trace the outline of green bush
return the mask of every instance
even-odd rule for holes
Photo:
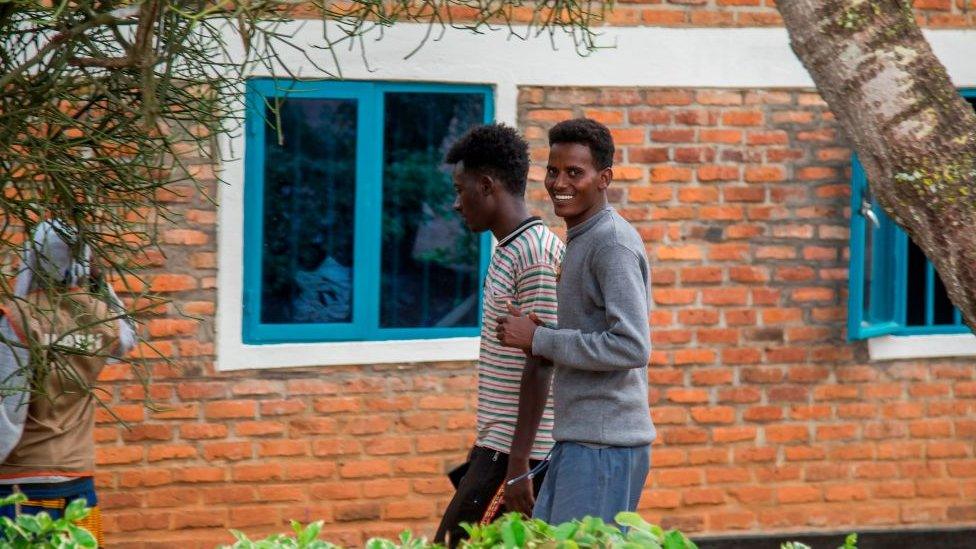
[[[462,543],[462,547],[468,549],[504,549],[527,548],[580,549],[595,548],[644,549],[695,549],[696,545],[680,532],[676,530],[665,531],[659,527],[648,523],[635,513],[619,513],[616,518],[618,523],[628,528],[626,532],[597,518],[590,517],[554,526],[537,519],[526,519],[517,513],[509,513],[489,525],[481,526],[465,526],[471,539]],[[258,541],[252,541],[239,531],[232,531],[237,541],[230,549],[275,549],[279,548],[314,549],[332,549],[337,546],[316,539],[322,527],[322,520],[303,528],[299,523],[291,522],[296,537],[292,538],[277,534]],[[396,540],[373,538],[366,542],[366,549],[435,549],[443,546],[428,542],[425,538],[416,538],[407,530]]]
[[[615,517],[617,523],[627,530],[608,524],[599,518],[588,517],[554,526],[537,519],[526,519],[517,513],[509,513],[489,525],[481,526],[464,525],[471,539],[461,543],[463,549],[673,549],[696,549],[697,545],[678,530],[665,530],[644,520],[636,513],[624,512]],[[238,542],[222,549],[340,549],[336,545],[317,539],[324,521],[317,521],[304,528],[299,523],[292,521],[295,537],[276,534],[254,542],[241,532],[231,530]],[[373,538],[367,541],[365,549],[443,549],[441,545],[430,543],[424,537],[417,538],[409,531],[405,531],[395,540]],[[849,534],[842,549],[856,549],[856,534]],[[782,549],[811,549],[800,542],[789,542],[782,545]]]
[[[35,515],[19,515],[13,520],[7,517],[0,517],[0,549],[93,549],[98,547],[95,537],[86,529],[75,524],[75,522],[84,519],[91,512],[82,498],[69,503],[61,519],[52,519],[48,513],[42,512]],[[23,494],[13,494],[0,500],[0,507],[21,503],[27,499]]]
[[[592,517],[556,525],[550,525],[538,519],[527,519],[516,513],[510,513],[485,526],[464,525],[470,537],[460,546],[466,549],[697,549],[697,545],[678,530],[665,530],[642,519],[637,513],[623,512],[614,518],[623,529]],[[15,520],[0,516],[0,549],[97,549],[97,542],[89,531],[75,524],[89,514],[90,510],[80,498],[68,505],[62,519],[52,519],[45,511],[35,515],[20,515]],[[319,539],[324,522],[320,520],[305,526],[296,521],[290,521],[294,536],[274,534],[260,540],[251,540],[241,531],[231,530],[237,542],[221,549],[342,549],[338,545]],[[395,540],[373,538],[367,541],[365,549],[444,549],[441,545],[430,543],[424,537],[416,538],[408,529]],[[0,508],[27,500],[21,493],[0,499]],[[857,534],[850,534],[841,549],[856,549]],[[782,549],[811,549],[798,541],[782,544]]]

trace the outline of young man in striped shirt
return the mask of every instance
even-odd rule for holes
[[[504,482],[525,474],[552,449],[552,410],[549,392],[551,365],[521,351],[503,347],[495,336],[497,319],[519,308],[539,323],[554,325],[556,320],[556,279],[564,248],[562,242],[537,218],[530,215],[524,201],[525,187],[529,164],[527,144],[514,129],[499,123],[473,129],[456,143],[446,156],[446,163],[454,165],[455,209],[474,233],[490,230],[498,242],[491,259],[483,291],[483,315],[478,375],[477,438],[469,457],[468,469],[461,479],[435,536],[435,541],[454,546],[467,536],[460,523],[479,523]],[[534,504],[533,480],[527,478],[504,487],[504,502],[507,509],[530,515]]]

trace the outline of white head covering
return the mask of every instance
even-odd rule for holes
[[[23,297],[32,291],[56,283],[71,287],[79,285],[90,273],[91,251],[87,245],[83,246],[80,257],[76,257],[70,241],[76,238],[78,232],[57,220],[43,221],[36,227],[31,239],[25,243],[25,252],[15,285],[14,292],[16,297]]]

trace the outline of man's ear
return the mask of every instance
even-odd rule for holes
[[[612,182],[613,178],[613,172],[611,167],[607,167],[602,170],[599,175],[599,190],[605,190],[609,187]]]
[[[494,179],[490,176],[486,174],[480,174],[478,182],[478,188],[482,196],[489,196],[495,193],[495,183]]]

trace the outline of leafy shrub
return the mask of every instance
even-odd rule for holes
[[[273,534],[262,540],[252,541],[242,532],[235,530],[230,530],[237,540],[235,544],[229,547],[236,549],[341,549],[337,545],[318,539],[319,534],[324,522],[321,520],[314,522],[303,528],[300,522],[292,520],[291,526],[295,536],[289,537],[283,534]]]
[[[582,520],[555,525],[550,525],[538,519],[526,519],[517,513],[509,513],[489,525],[481,526],[464,525],[471,539],[461,543],[463,549],[695,549],[697,545],[678,530],[665,530],[644,520],[636,513],[624,512],[614,518],[623,528],[604,523],[600,518],[587,517]],[[299,523],[292,521],[292,527],[297,537],[289,537],[279,534],[257,541],[251,541],[241,532],[231,530],[238,541],[225,549],[339,549],[338,546],[316,539],[324,522],[318,521],[303,529]],[[364,549],[444,549],[441,545],[429,543],[424,537],[416,538],[409,530],[400,534],[397,540],[374,538],[367,541]],[[856,549],[856,534],[850,534],[841,549]],[[789,542],[782,545],[782,549],[811,549],[800,542]]]
[[[0,516],[0,549],[93,549],[98,547],[95,537],[86,529],[74,523],[88,516],[90,510],[82,498],[69,503],[61,519],[52,519],[48,513],[42,512],[35,515],[19,515],[14,519]],[[27,500],[26,496],[18,493],[0,499],[0,507],[17,504]]]
[[[460,545],[466,549],[524,548],[583,549],[611,548],[628,549],[696,549],[696,545],[680,532],[676,530],[665,531],[659,527],[648,523],[635,513],[619,513],[616,518],[617,522],[627,528],[625,532],[616,526],[604,523],[602,519],[590,517],[554,526],[537,519],[526,519],[517,513],[508,513],[493,523],[483,526],[464,525],[471,538]],[[288,538],[279,534],[273,535],[263,540],[251,541],[241,532],[231,531],[238,540],[230,549],[333,549],[337,546],[316,540],[323,522],[318,521],[303,530],[300,524],[293,522],[292,526],[296,534],[296,538]],[[407,530],[396,540],[374,538],[367,541],[365,549],[436,549],[443,546],[430,543],[424,538],[416,538]]]

